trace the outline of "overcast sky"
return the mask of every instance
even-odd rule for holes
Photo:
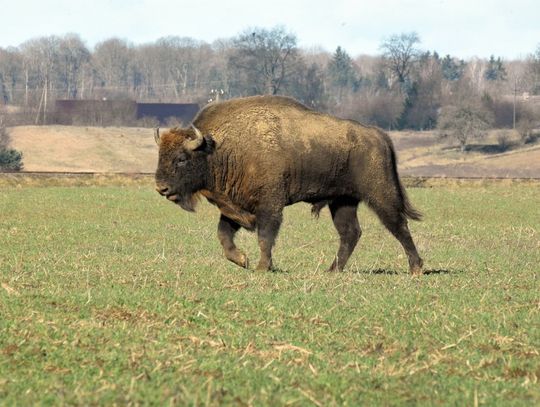
[[[540,0],[324,0],[84,0],[0,0],[0,47],[17,46],[27,40],[38,37],[76,33],[91,47],[108,38],[117,37],[135,44],[149,43],[166,36],[190,37],[211,43],[216,39],[232,37],[251,27],[271,28],[279,24],[296,35],[301,47],[319,46],[332,53],[339,44],[352,56],[363,54],[378,54],[381,41],[393,34],[416,31],[421,38],[421,48],[466,59],[474,56],[488,57],[492,54],[508,59],[524,58],[535,50],[540,41]]]

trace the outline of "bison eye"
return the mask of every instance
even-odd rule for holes
[[[181,154],[176,158],[175,163],[176,167],[181,167],[185,165],[187,161],[188,158],[187,155],[183,154]]]

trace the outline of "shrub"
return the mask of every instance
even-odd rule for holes
[[[496,132],[496,137],[500,152],[501,151],[505,151],[514,145],[519,144],[520,136],[518,132],[514,130],[501,129]]]
[[[516,125],[516,129],[519,133],[524,144],[534,142],[537,137],[534,130],[540,123],[537,118],[540,112],[537,110],[535,111],[531,108],[521,108],[519,112],[518,119]]]
[[[513,124],[513,104],[511,101],[500,98],[494,97],[488,94],[484,94],[482,99],[482,103],[483,107],[492,113],[493,117],[493,121],[492,125],[496,128],[512,128]]]
[[[0,149],[0,170],[7,171],[19,171],[23,169],[22,156],[23,156],[22,152],[18,151],[14,149]]]
[[[22,153],[16,150],[12,149],[8,147],[11,141],[10,135],[4,123],[3,117],[0,116],[0,170],[5,171],[19,171],[23,168],[22,159]]]

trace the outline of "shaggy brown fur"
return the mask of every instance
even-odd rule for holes
[[[323,207],[329,206],[335,226],[340,236],[340,247],[330,270],[342,270],[362,233],[356,215],[357,205],[363,200],[375,211],[383,223],[402,244],[408,256],[411,273],[420,273],[423,266],[407,227],[407,218],[419,220],[421,215],[411,205],[398,177],[394,149],[389,136],[379,129],[313,111],[293,99],[273,96],[256,96],[207,105],[193,121],[194,128],[170,130],[161,136],[158,168],[156,172],[158,191],[187,210],[194,210],[194,197],[200,194],[218,207],[222,214],[218,227],[218,235],[228,259],[247,268],[247,258],[234,244],[234,235],[240,226],[250,230],[257,229],[261,255],[258,269],[268,269],[272,267],[271,251],[280,226],[284,207],[300,201],[313,203],[313,214],[318,214]]]

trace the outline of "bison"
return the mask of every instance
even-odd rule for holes
[[[408,228],[407,219],[420,220],[421,214],[411,206],[397,173],[395,152],[390,137],[380,129],[314,111],[294,99],[276,96],[254,96],[210,104],[197,113],[190,128],[174,128],[160,134],[157,128],[155,136],[159,149],[159,159],[155,176],[157,192],[188,211],[193,211],[198,197],[203,196],[221,211],[217,234],[227,259],[244,268],[248,268],[248,258],[234,243],[235,233],[242,227],[251,231],[256,230],[261,253],[257,270],[268,270],[272,268],[272,250],[281,224],[284,207],[301,201],[313,204],[312,211],[316,214],[327,205],[340,238],[339,250],[328,271],[342,271],[361,236],[361,230],[357,217],[357,206],[363,201],[375,212],[386,227],[402,245],[407,255],[411,274],[421,274],[423,262],[418,253]]]

